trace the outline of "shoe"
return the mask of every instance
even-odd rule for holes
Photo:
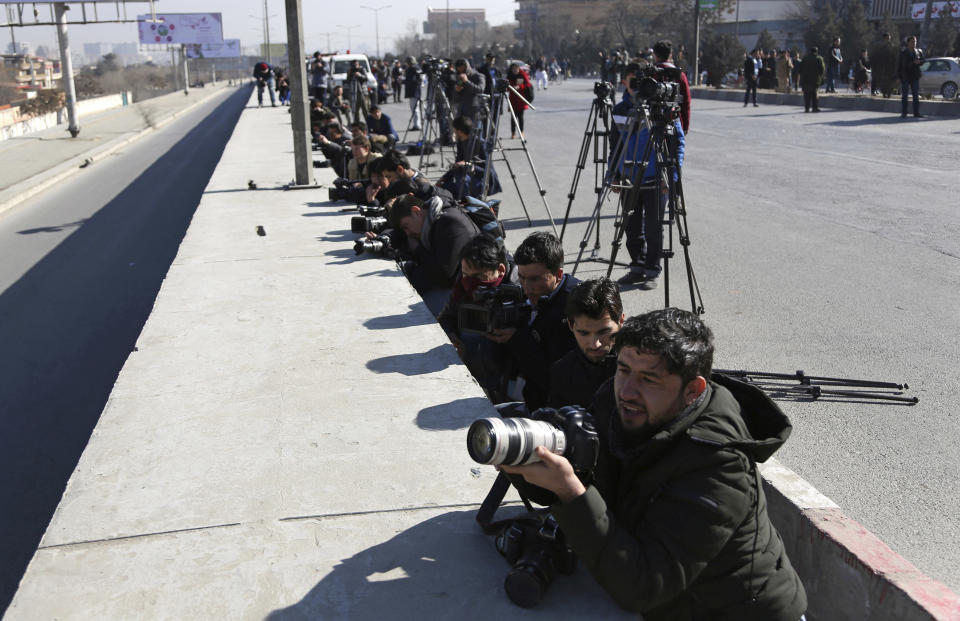
[[[924,118],[924,115],[918,113],[913,115],[916,118]]]
[[[821,111],[821,109],[817,108],[813,109],[813,112],[816,113],[822,112]]]
[[[421,127],[419,126],[415,126],[410,129],[413,131],[421,131]]]
[[[639,289],[644,290],[652,290],[657,288],[659,279],[655,276],[653,277],[645,277],[645,279],[637,285]]]
[[[907,114],[906,113],[902,113],[901,116],[901,118],[907,118]]]
[[[805,113],[809,113],[810,111],[809,109],[805,109],[804,111]]]
[[[618,279],[617,283],[624,286],[637,285],[644,283],[647,279],[646,275],[642,272],[638,272],[630,271],[625,275]]]
[[[755,107],[759,107],[759,105],[757,103],[753,103],[754,108]]]
[[[748,103],[744,103],[743,106],[746,107],[748,106]]]
[[[511,134],[511,139],[516,139],[516,134]]]

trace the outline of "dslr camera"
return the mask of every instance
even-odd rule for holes
[[[392,246],[389,235],[378,235],[375,239],[371,239],[364,237],[357,239],[354,245],[354,250],[356,255],[360,255],[366,253],[390,259],[396,258],[397,254],[396,250]]]
[[[547,513],[535,518],[515,520],[498,533],[495,540],[497,549],[512,566],[504,582],[506,592],[511,601],[521,607],[530,608],[539,603],[558,573],[566,575],[572,574],[576,567],[576,557],[574,551],[565,542],[564,536],[553,516]]]
[[[358,189],[351,186],[356,183],[360,183],[365,186],[369,181],[365,179],[351,180],[338,178],[333,181],[335,187],[329,188],[328,191],[329,201],[355,201],[358,195]],[[363,196],[362,187],[359,195]]]
[[[594,83],[594,87],[593,92],[597,98],[603,100],[610,99],[615,91],[614,86],[609,82],[599,81]]]
[[[649,104],[680,104],[679,99],[681,75],[681,69],[674,67],[660,67],[651,65],[642,68],[637,76],[631,78],[630,87],[633,91],[639,93],[640,98]]]
[[[458,326],[461,333],[484,335],[501,328],[519,327],[529,322],[533,308],[527,303],[521,287],[517,285],[502,284],[496,287],[480,286],[473,291],[470,301],[460,305],[458,316]]]

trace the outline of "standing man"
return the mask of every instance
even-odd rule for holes
[[[422,76],[421,72],[417,66],[415,58],[411,56],[407,58],[406,67],[404,74],[404,97],[408,99],[413,123],[412,130],[420,130],[422,121],[420,104]]]
[[[752,102],[754,107],[758,107],[757,100],[757,93],[758,81],[762,64],[760,49],[754,49],[744,61],[743,66],[743,71],[746,87],[744,99],[744,108],[748,105],[752,92]]]
[[[313,59],[310,66],[311,88],[311,96],[322,103],[326,101],[327,72],[324,60],[322,58],[318,50],[313,55]]]
[[[818,101],[818,90],[822,82],[825,71],[824,60],[820,55],[817,47],[814,45],[800,63],[799,78],[801,88],[803,92],[805,112],[820,112]]]
[[[479,96],[484,93],[486,83],[483,75],[472,69],[465,58],[459,58],[454,65],[455,72],[453,93],[451,103],[454,109],[454,117],[461,116],[469,118],[475,122],[482,104]]]
[[[783,541],[770,520],[757,463],[767,461],[789,437],[792,427],[786,415],[758,388],[711,374],[714,349],[712,331],[694,314],[671,307],[629,319],[616,336],[617,371],[613,379],[602,385],[591,408],[599,441],[599,455],[592,477],[583,484],[567,459],[539,446],[535,454],[541,461],[524,466],[500,466],[501,470],[554,493],[556,500],[549,508],[581,563],[620,606],[649,620],[732,619],[743,621],[799,621],[808,606],[805,590],[785,551]]]
[[[689,131],[690,124],[691,94],[688,79],[685,72],[680,72],[681,79],[679,84],[681,101],[680,108],[680,118],[682,127],[685,134]],[[673,63],[672,46],[672,42],[668,40],[661,40],[654,44],[653,49],[654,61],[657,67],[672,69],[676,69],[676,65]]]
[[[922,119],[919,109],[919,81],[922,72],[920,66],[925,60],[923,52],[917,45],[917,37],[912,35],[906,38],[906,47],[899,53],[897,68],[897,75],[901,83],[902,105],[901,119],[907,117],[908,90],[912,89],[913,99],[913,116]]]
[[[896,71],[898,52],[889,32],[884,32],[879,40],[871,48],[869,53],[872,64],[871,88],[874,95],[879,94],[886,98],[891,96],[897,78]]]
[[[785,49],[780,52],[776,68],[778,89],[787,94],[791,93],[790,79],[793,68],[793,64],[788,51]]]
[[[842,53],[840,48],[841,40],[839,37],[834,39],[829,54],[826,78],[826,93],[836,93],[835,82],[839,74],[840,65],[843,60]]]
[[[265,62],[261,61],[254,66],[253,76],[256,81],[257,87],[258,107],[262,107],[263,103],[263,92],[265,87],[268,88],[272,107],[277,107],[274,85],[274,75],[270,66]]]

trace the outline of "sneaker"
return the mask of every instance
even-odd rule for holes
[[[917,114],[912,115],[916,118],[924,118],[924,115],[922,114],[917,113]]]
[[[644,280],[637,285],[639,289],[644,290],[652,290],[657,288],[659,279],[656,275],[653,277],[645,277]]]
[[[646,275],[642,272],[638,272],[630,271],[625,275],[618,279],[617,283],[624,286],[637,285],[646,281],[647,279]]]
[[[907,118],[907,114],[905,113],[903,113],[899,116],[902,118]]]
[[[755,107],[759,107],[759,105],[757,103],[753,103],[754,108]]]

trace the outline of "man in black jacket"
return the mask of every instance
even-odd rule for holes
[[[454,199],[451,193],[447,190],[431,184],[420,172],[412,168],[410,163],[406,156],[395,150],[385,152],[382,158],[383,174],[389,186],[401,180],[408,180],[416,188],[410,191],[423,201],[438,195],[446,206],[453,204]],[[396,196],[397,192],[391,192]]]
[[[451,102],[455,116],[464,116],[476,121],[478,112],[482,104],[479,97],[484,93],[486,82],[483,75],[472,69],[466,59],[458,59],[454,65],[455,73],[453,90]]]
[[[692,313],[669,307],[628,320],[616,337],[617,373],[600,389],[591,408],[600,442],[599,457],[591,479],[584,485],[567,459],[539,446],[535,453],[541,461],[525,466],[501,466],[502,470],[555,493],[557,500],[550,509],[580,561],[619,605],[632,612],[642,613],[646,621],[691,621],[695,619],[736,619],[740,621],[798,621],[807,607],[805,591],[768,516],[765,496],[756,464],[769,458],[787,439],[792,428],[788,419],[760,389],[720,376],[712,377],[713,340],[711,331]]]
[[[912,90],[913,102],[913,116],[919,118],[923,116],[919,111],[919,82],[922,72],[920,67],[925,61],[923,51],[917,47],[917,37],[910,35],[906,40],[906,45],[899,53],[897,64],[897,75],[901,83],[902,109],[901,118],[907,118],[908,102],[908,92]]]
[[[550,387],[549,367],[577,345],[566,324],[564,312],[569,294],[580,281],[574,277],[563,273],[563,250],[560,241],[551,233],[537,232],[527,237],[518,248],[514,256],[521,286],[534,311],[530,323],[526,326],[496,330],[487,337],[491,340],[505,345],[520,376],[524,379],[523,396],[528,408],[532,411],[546,405]]]
[[[565,311],[568,325],[578,345],[554,364],[550,372],[550,392],[547,405],[554,408],[572,405],[587,407],[592,403],[594,394],[605,381],[613,377],[616,367],[616,356],[612,353],[614,338],[624,322],[623,308],[617,284],[606,278],[581,282],[572,292],[568,298]]]
[[[410,129],[418,132],[421,128],[421,110],[420,106],[421,94],[422,74],[413,57],[408,57],[404,74],[404,97],[408,99],[412,117],[413,125]]]

